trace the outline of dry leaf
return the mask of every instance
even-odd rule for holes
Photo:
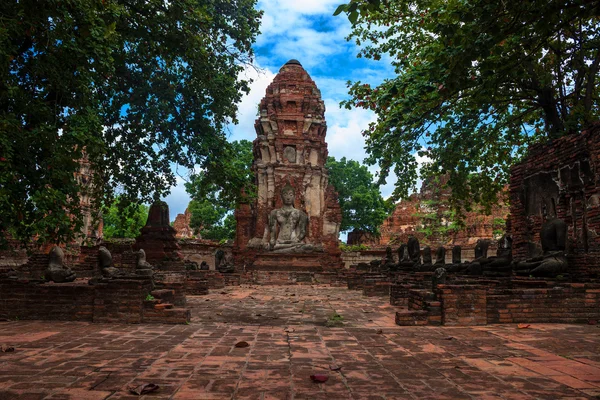
[[[0,348],[2,352],[14,352],[14,346],[8,345],[2,345]]]
[[[322,374],[313,374],[315,375],[311,375],[310,377],[313,382],[322,383],[326,382],[328,379],[328,375]]]
[[[155,384],[151,383],[147,384],[145,384],[140,386],[136,388],[128,388],[131,393],[139,396],[157,391],[159,388],[159,386]]]
[[[530,327],[532,325],[528,324],[518,324],[518,329],[525,329]]]
[[[332,371],[340,371],[342,367],[334,364],[333,364],[329,366],[329,369]]]
[[[249,346],[249,344],[248,343],[244,341],[241,341],[235,344],[236,349],[237,348],[244,348]]]

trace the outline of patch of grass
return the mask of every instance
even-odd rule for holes
[[[343,326],[344,317],[337,313],[333,313],[328,319],[325,324],[328,328],[329,327]]]

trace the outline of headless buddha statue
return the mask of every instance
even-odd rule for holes
[[[513,268],[517,275],[529,275],[537,277],[544,277],[555,276],[567,272],[568,263],[565,252],[566,248],[567,232],[567,225],[563,220],[556,217],[553,203],[551,212],[548,212],[545,203],[542,207],[542,213],[545,220],[541,228],[540,236],[543,254],[540,256],[531,258],[521,262],[517,262],[513,263]]]

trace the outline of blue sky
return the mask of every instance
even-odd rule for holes
[[[373,84],[381,82],[384,78],[393,76],[393,70],[388,62],[357,59],[358,47],[353,43],[345,40],[352,27],[344,14],[334,17],[333,13],[342,0],[259,0],[258,8],[264,10],[260,35],[255,43],[256,65],[262,71],[258,73],[253,69],[248,69],[245,73],[247,77],[253,79],[250,92],[239,105],[239,125],[230,126],[230,140],[255,140],[254,122],[256,115],[257,105],[265,94],[266,88],[284,63],[291,59],[298,59],[320,89],[326,106],[325,118],[328,126],[327,139],[329,154],[337,159],[345,157],[362,162],[365,157],[364,140],[361,133],[375,117],[372,112],[359,109],[352,110],[340,109],[339,102],[348,98],[346,82],[359,80]],[[183,213],[190,199],[183,186],[184,178],[178,178],[178,184],[165,199],[169,205],[171,221],[179,213]],[[390,177],[387,185],[380,189],[385,198],[391,193],[395,177]],[[372,173],[377,169],[372,167]]]

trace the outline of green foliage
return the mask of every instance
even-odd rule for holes
[[[393,204],[384,200],[367,167],[353,160],[348,160],[344,157],[338,161],[333,157],[328,157],[326,165],[329,171],[330,183],[336,188],[342,213],[341,231],[347,231],[353,229],[378,234],[378,228],[393,209]]]
[[[364,244],[350,245],[344,244],[346,243],[340,243],[339,247],[342,252],[358,252],[362,251],[369,250],[370,247]]]
[[[104,227],[104,238],[108,240],[115,238],[135,238],[139,236],[141,230],[145,224],[148,218],[149,207],[142,204],[128,203],[126,198],[118,197],[103,215]]]
[[[229,142],[225,150],[226,156],[211,161],[214,167],[193,175],[189,182],[185,184],[187,192],[191,195],[192,199],[188,207],[191,213],[190,227],[206,239],[219,240],[233,239],[235,237],[236,223],[233,212],[240,202],[246,201],[254,196],[255,190],[253,182],[254,178],[251,168],[253,160],[252,143],[247,140]]]
[[[430,212],[422,213],[418,212],[414,215],[420,218],[421,224],[416,227],[416,231],[421,233],[428,239],[435,237],[444,239],[461,228],[461,226],[457,218],[456,213],[452,210],[440,210],[438,203],[440,202],[434,202],[429,205]]]
[[[146,301],[150,301],[155,300],[155,297],[150,294],[148,294],[145,299]]]
[[[234,216],[231,210],[221,206],[215,201],[208,199],[202,200],[192,200],[187,207],[191,214],[190,225],[194,232],[201,235],[201,238],[220,241],[224,240],[235,238],[236,222]]]
[[[335,313],[330,316],[329,317],[325,324],[328,327],[343,326],[344,317],[337,313]]]
[[[598,119],[600,112],[599,79],[600,53],[599,2],[540,0],[515,2],[482,0],[466,1],[424,0],[352,0],[336,9],[336,15],[344,11],[354,26],[348,38],[363,47],[358,56],[378,60],[383,58],[391,60],[397,74],[375,87],[359,81],[350,85],[351,99],[343,103],[347,108],[360,107],[374,111],[379,118],[365,132],[369,163],[380,165],[380,182],[384,182],[392,170],[399,178],[393,198],[406,197],[417,179],[417,155],[429,157],[423,171],[426,176],[449,173],[449,185],[452,189],[451,205],[458,212],[473,202],[483,204],[488,211],[497,201],[497,194],[506,183],[510,167],[524,154],[529,144],[580,131],[589,123]]]
[[[222,1],[175,0],[169,1],[85,0],[36,2],[26,1],[0,1],[0,232],[12,232],[14,236],[25,241],[37,235],[40,241],[67,242],[73,239],[82,224],[80,200],[82,195],[91,196],[97,206],[111,203],[116,191],[128,199],[148,203],[166,194],[176,181],[172,163],[187,168],[200,167],[207,170],[220,167],[216,161],[228,155],[229,149],[223,129],[231,121],[236,122],[237,103],[249,89],[249,82],[238,78],[245,67],[251,63],[253,54],[251,46],[259,32],[260,12],[255,9],[256,0]],[[82,188],[75,177],[84,148],[94,172],[94,181]],[[218,173],[228,179],[228,168]]]

